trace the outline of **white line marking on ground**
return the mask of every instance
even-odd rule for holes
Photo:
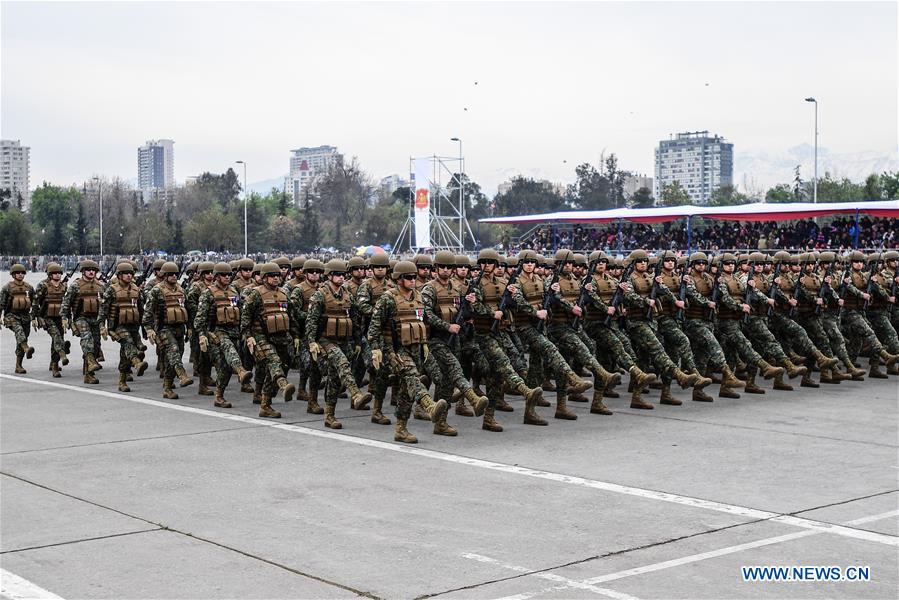
[[[59,596],[42,588],[27,580],[4,569],[0,568],[0,595],[11,600],[64,600]]]
[[[617,580],[637,575],[654,572],[731,554],[743,551],[818,535],[824,531],[813,529],[763,539],[687,556],[586,579],[582,581],[567,580],[572,583],[564,584],[565,577],[558,581],[563,584],[501,598],[497,600],[527,600],[532,597],[569,588],[586,589],[593,591],[591,587],[585,587]],[[899,516],[899,509],[860,518],[846,522],[845,525],[859,525],[884,519]],[[508,565],[489,557],[468,553],[464,553],[463,557],[503,567],[518,572],[530,571],[513,565]],[[548,579],[545,573],[533,573],[534,576]],[[603,590],[607,588],[597,588]]]
[[[295,433],[438,460],[505,473],[524,476],[615,493],[672,503],[689,507],[715,511],[752,520],[769,520],[802,528],[816,530],[868,541],[899,547],[899,537],[867,531],[761,510],[659,491],[622,485],[575,476],[478,459],[411,446],[352,436],[222,412],[175,404],[110,391],[90,389],[75,385],[47,381],[7,374],[0,374],[0,378],[36,384],[172,410],[272,428]]]
[[[549,572],[537,572],[532,575],[536,577],[560,583],[561,585],[556,586],[552,589],[562,589],[573,588],[591,591],[597,594],[620,600],[636,600],[635,597],[609,589],[599,587],[563,577]],[[492,558],[477,554],[471,553],[464,553],[463,557],[481,562],[495,565],[503,568],[521,573],[532,573],[533,570],[521,566],[504,563]],[[525,600],[530,596],[524,594],[516,596],[509,597],[505,600],[510,600],[513,598],[520,600]]]

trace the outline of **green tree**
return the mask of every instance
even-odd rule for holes
[[[310,190],[305,189],[301,213],[302,216],[300,230],[299,249],[305,251],[309,251],[317,248],[320,244],[320,229],[318,219],[318,214]]]
[[[278,215],[282,217],[287,216],[289,207],[291,203],[288,194],[281,191],[273,187],[270,194],[278,199],[278,207],[277,211]]]
[[[79,255],[83,255],[87,254],[87,223],[83,201],[79,200],[76,205],[76,217],[74,235],[74,241]]]
[[[765,195],[765,201],[769,203],[788,203],[793,201],[793,192],[789,184],[785,183],[780,183],[768,189]]]
[[[185,238],[188,248],[218,251],[240,247],[242,236],[236,215],[232,212],[226,213],[217,205],[212,205],[204,211],[194,216],[185,228]]]
[[[24,214],[17,207],[9,207],[0,213],[0,255],[16,255],[29,254],[33,252],[32,239],[32,229]]]
[[[655,201],[649,188],[645,187],[638,188],[630,199],[630,208],[649,208],[654,206]]]
[[[865,185],[854,183],[847,178],[837,179],[828,172],[824,176],[818,180],[818,202],[842,202],[871,200],[866,193]]]
[[[69,229],[76,203],[80,202],[81,194],[73,188],[64,188],[44,182],[32,195],[31,213],[33,221],[41,227],[43,232],[43,238],[41,242],[41,248],[44,253],[59,254],[68,252]]]
[[[282,215],[278,215],[272,221],[269,227],[268,236],[272,249],[279,251],[292,251],[296,249],[297,245],[298,230],[297,223],[289,217]]]
[[[512,185],[505,193],[496,195],[494,199],[494,214],[499,216],[529,214],[537,214],[557,211],[564,208],[565,200],[550,186],[543,182],[531,178],[517,177],[512,180]]]
[[[601,210],[615,208],[613,200],[614,196],[610,182],[607,178],[588,163],[584,163],[575,168],[577,179],[576,184],[569,186],[568,199],[574,208],[581,210]]]
[[[170,252],[177,254],[181,254],[185,251],[184,244],[184,234],[182,221],[179,219],[175,221],[171,244],[170,245]]]
[[[621,208],[625,206],[626,201],[624,191],[625,181],[629,173],[618,168],[618,160],[615,154],[613,153],[605,158],[604,165],[605,169],[603,174],[609,183],[609,198],[610,204],[616,208]]]
[[[325,174],[313,182],[313,195],[318,202],[318,211],[325,229],[330,234],[326,240],[329,244],[339,248],[358,244],[363,241],[359,236],[370,209],[370,201],[375,197],[373,184],[370,176],[363,171],[355,157],[349,162],[338,162],[331,165]]]
[[[899,198],[899,171],[893,172],[886,171],[880,175],[880,182],[883,192],[883,199],[893,200]]]
[[[715,189],[710,196],[708,202],[710,206],[724,206],[745,204],[749,202],[749,198],[735,189],[733,185],[723,185]]]
[[[661,191],[661,206],[676,206],[689,204],[691,201],[690,195],[683,189],[678,181],[674,181],[674,182],[664,185]]]

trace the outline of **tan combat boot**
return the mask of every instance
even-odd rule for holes
[[[335,429],[342,429],[342,423],[336,418],[335,413],[336,405],[326,404],[325,409],[324,425],[328,428]]]
[[[399,419],[398,417],[395,427],[395,433],[394,440],[398,442],[413,444],[417,443],[418,439],[407,430],[407,419]]]
[[[382,414],[383,403],[383,399],[374,398],[372,406],[371,422],[380,425],[387,425],[391,424],[391,420]]]
[[[699,375],[691,373],[686,373],[679,368],[675,368],[673,374],[674,377],[683,390],[694,385],[699,381],[700,377]]]
[[[413,416],[415,420],[419,420],[430,421],[430,416],[428,413],[420,403],[415,403],[413,406]]]
[[[774,378],[773,389],[779,391],[793,391],[794,389],[792,385],[788,383],[784,380],[784,374],[780,374]],[[801,367],[804,369],[806,367]]]
[[[540,386],[545,392],[557,391],[556,385],[552,382],[551,378],[547,375]]]
[[[173,390],[174,382],[173,378],[168,377],[164,377],[163,382],[163,390],[162,397],[168,399],[177,399],[179,398],[178,394]]]
[[[16,353],[15,373],[19,374],[23,374],[27,373],[26,369],[22,365],[23,355]]]
[[[747,393],[754,394],[766,394],[765,390],[760,387],[756,384],[756,373],[747,374],[745,390],[743,390]]]
[[[60,358],[60,363],[64,366],[68,365],[69,363],[69,359],[66,352],[62,351],[58,353]]]
[[[894,365],[887,367],[886,373],[889,375],[899,375],[899,366],[895,365]]]
[[[27,342],[22,342],[19,346],[26,359],[31,359],[33,355],[34,351],[33,347],[29,346]]]
[[[214,395],[214,391],[210,389],[207,383],[207,378],[201,375],[199,378],[198,393],[200,395],[208,396],[210,395]]]
[[[795,364],[799,366],[803,366],[807,361],[806,357],[801,356],[796,352],[792,350],[788,352],[788,358]]]
[[[800,384],[801,387],[818,388],[821,386],[812,379],[811,373],[808,373],[802,377]]]
[[[585,395],[581,393],[573,393],[568,395],[567,401],[572,402],[585,403],[589,401]]]
[[[469,388],[464,394],[464,398],[468,400],[472,407],[474,416],[480,417],[483,415],[488,403],[488,397],[476,394],[473,388]],[[462,404],[461,399],[457,405],[457,415],[458,413],[458,404]]]
[[[591,414],[612,415],[613,411],[606,406],[603,401],[603,397],[605,396],[605,391],[594,390],[590,411]]]
[[[261,399],[264,387],[264,381],[256,381],[252,400],[253,404],[261,404]]]
[[[839,368],[835,367],[831,369],[831,373],[833,378],[839,381],[844,381],[852,379],[852,375],[848,372],[842,372]]]
[[[61,377],[61,373],[59,365],[57,362],[53,362],[50,366],[52,374],[52,377],[56,378],[60,378]]]
[[[629,369],[631,385],[641,390],[645,386],[655,381],[657,377],[653,374],[647,373],[641,370],[637,365],[634,365]],[[629,389],[628,392],[633,392],[633,389]]]
[[[259,417],[268,418],[281,418],[281,413],[273,409],[271,405],[271,397],[267,393],[261,394]]]
[[[702,389],[694,388],[692,394],[692,400],[699,402],[713,402],[713,398]]]
[[[307,395],[307,413],[319,415],[324,414],[324,408],[320,406],[317,401],[318,393],[318,388],[310,388],[310,389]]]
[[[372,399],[372,394],[368,392],[363,392],[355,385],[350,386],[351,402],[351,408],[354,410],[369,410],[369,404]]]
[[[452,400],[455,404],[455,413],[457,416],[468,417],[474,417],[474,412],[466,406],[463,394],[458,390],[452,394]]]
[[[123,392],[130,392],[131,390],[127,383],[127,373],[119,373],[118,391]]]
[[[746,383],[745,381],[737,378],[729,366],[725,365],[722,370],[721,384],[730,388],[740,388],[745,387]]]
[[[543,387],[534,388],[534,392],[525,395],[525,410],[523,418],[523,423],[529,425],[545,426],[548,425],[547,421],[541,418],[536,411],[538,397],[542,398]],[[559,396],[564,396],[564,393],[560,393]],[[539,394],[535,391],[539,389]]]
[[[616,372],[613,373],[606,370],[602,365],[598,365],[598,367],[594,373],[594,379],[596,382],[596,387],[599,389],[603,389],[609,385],[614,386],[621,382],[621,376]]]
[[[144,361],[137,357],[131,358],[131,365],[136,371],[137,376],[142,376],[148,368],[148,363]]]
[[[601,393],[604,398],[619,398],[620,394],[616,391],[615,392],[614,386],[606,386]]]
[[[283,401],[288,402],[292,401],[295,392],[295,388],[294,384],[290,383],[285,377],[280,377],[277,381],[277,385],[282,395]]]
[[[224,398],[224,389],[218,385],[216,388],[214,400],[214,406],[220,408],[231,408],[232,404]]]
[[[788,358],[783,361],[782,366],[786,368],[786,371],[789,378],[793,378],[804,375],[808,372],[808,368],[804,366],[800,366],[796,365],[793,361]]]
[[[183,367],[179,365],[175,367],[175,372],[178,379],[180,387],[185,387],[191,385],[194,381],[187,373]]]
[[[653,405],[643,400],[641,395],[642,393],[642,386],[635,386],[632,393],[630,407],[634,409],[652,410],[654,407]]]
[[[514,412],[514,408],[507,402],[503,396],[500,397],[497,401],[495,409],[502,412]],[[524,394],[523,390],[519,389],[516,391],[516,395],[522,395]],[[526,389],[530,389],[525,386],[521,385]],[[539,389],[543,388],[536,388]]]
[[[102,367],[97,361],[95,357],[92,353],[87,353],[84,355],[87,372],[92,374],[98,370],[102,369]]]
[[[593,385],[590,381],[580,378],[572,372],[570,372],[567,379],[567,388],[570,394],[580,394],[588,390]],[[544,387],[544,391],[546,391]]]
[[[763,359],[758,361],[757,365],[764,379],[769,380],[775,377],[784,373],[784,369],[779,367],[775,367]]]
[[[887,369],[899,363],[899,355],[890,354],[886,349],[882,349],[879,354],[880,358],[885,362]]]
[[[660,404],[666,405],[679,406],[682,404],[682,400],[677,399],[671,394],[670,383],[663,383],[660,398]],[[703,389],[698,386],[694,386],[694,389]]]
[[[695,368],[689,373],[696,375],[698,379],[693,387],[695,388],[702,389],[712,384],[711,378],[705,377]]]
[[[578,416],[567,408],[567,401],[564,393],[557,394],[556,408],[554,418],[565,420],[576,420]]]
[[[732,388],[722,383],[719,391],[718,398],[738,399],[742,396]],[[749,385],[748,381],[744,381],[744,387],[748,387]]]
[[[488,407],[485,411],[483,418],[482,429],[494,432],[502,432],[503,430],[502,426],[497,423],[494,417],[495,412],[494,408]]]
[[[857,366],[850,361],[846,366],[848,371],[851,376],[852,380],[857,381],[863,381],[866,374],[866,371],[857,367]]]
[[[242,366],[238,365],[235,372],[239,381],[243,385],[249,383],[252,378],[252,372],[245,369]]]
[[[819,350],[815,349],[814,353],[814,357],[817,365],[819,369],[828,369],[838,364],[839,360],[836,358],[829,358],[825,355]]]
[[[435,401],[428,395],[426,395],[421,398],[419,402],[423,408],[427,411],[429,421],[436,423],[441,418],[445,417],[448,411],[448,403],[442,399]]]
[[[879,363],[874,360],[871,360],[870,365],[870,369],[868,373],[868,377],[872,379],[888,379],[888,375],[880,369]]]
[[[457,436],[458,432],[456,429],[447,423],[447,412],[445,412],[434,422],[433,431],[433,435],[440,435],[452,437]]]
[[[98,384],[99,380],[90,372],[86,358],[83,361],[83,372],[84,376],[83,379],[84,383],[89,384]]]
[[[819,382],[823,384],[837,384],[841,383],[841,379],[835,375],[832,369],[825,368],[820,370]]]
[[[522,394],[515,388],[511,386],[505,386],[504,389],[505,394],[507,394],[513,396],[521,396]],[[503,410],[498,406],[500,405],[496,405],[498,410]]]
[[[240,389],[241,393],[247,393],[254,394],[254,387],[249,382],[249,377],[247,383],[242,383]],[[248,371],[246,372],[250,373],[250,378],[252,378],[252,372]]]

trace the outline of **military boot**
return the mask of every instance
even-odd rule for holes
[[[726,385],[723,382],[720,387],[718,396],[719,398],[736,399],[741,398],[740,394],[735,391],[733,387]],[[750,383],[747,381],[743,381],[743,387],[747,387]]]
[[[497,401],[495,409],[502,412],[514,412],[514,408],[506,401],[504,397],[500,396],[500,397]],[[515,391],[518,393],[515,395],[522,395],[525,393],[520,389]],[[525,386],[522,384],[523,389],[530,389]],[[541,388],[535,388],[538,389],[543,389]]]
[[[581,393],[573,393],[569,394],[567,400],[571,402],[585,403],[589,401],[585,395]]]
[[[567,400],[564,393],[557,394],[556,407],[554,418],[565,420],[576,420],[578,416],[567,408]]]
[[[224,388],[217,386],[216,388],[214,400],[214,406],[220,408],[231,408],[232,404],[224,398]]]
[[[838,384],[842,381],[840,378],[835,376],[832,369],[821,369],[820,373],[819,382],[823,384]]]
[[[271,405],[271,397],[266,393],[261,395],[259,417],[266,418],[281,418],[281,413],[273,409]]]
[[[468,400],[474,412],[474,416],[479,417],[483,415],[488,403],[488,397],[476,394],[473,388],[465,391],[464,398]],[[462,403],[461,399],[457,405],[457,415],[458,413],[458,404]]]
[[[539,394],[533,393],[525,395],[525,410],[523,418],[523,424],[530,425],[545,426],[548,424],[546,420],[542,419],[536,411],[538,395]],[[543,391],[542,386],[534,389],[540,391],[539,397],[542,398],[542,393]],[[564,392],[559,394],[559,398],[564,396]]]
[[[852,380],[857,381],[863,381],[866,374],[865,370],[859,368],[850,361],[850,362],[846,364],[847,369],[850,375]]]
[[[702,389],[694,388],[693,387],[692,398],[693,401],[702,402],[713,402],[713,398]]]
[[[819,350],[815,349],[814,353],[814,357],[817,365],[819,369],[828,369],[836,365],[840,361],[836,358],[829,358],[825,355]]]
[[[241,393],[254,393],[254,387],[249,383],[249,379],[253,376],[251,371],[245,371],[250,374],[247,383],[242,383],[240,389]]]
[[[888,375],[880,369],[880,365],[872,360],[871,364],[870,369],[868,373],[868,377],[872,379],[888,379]]]
[[[594,390],[593,399],[591,405],[590,414],[611,415],[614,413],[604,404],[603,399],[605,393],[604,391]]]
[[[29,346],[27,342],[20,343],[20,347],[25,356],[26,359],[31,359],[33,355],[34,351],[33,347]]]
[[[27,373],[26,369],[22,365],[22,361],[24,357],[21,353],[16,353],[15,373],[19,374],[23,374]]]
[[[661,391],[660,400],[660,404],[666,405],[679,406],[683,403],[681,400],[677,399],[671,394],[670,383],[664,383]],[[696,389],[703,389],[697,385],[693,388]]]
[[[852,375],[848,372],[842,372],[839,368],[835,367],[831,369],[832,377],[840,381],[852,380]]]
[[[737,378],[729,366],[725,365],[722,370],[721,384],[730,388],[740,388],[745,387],[746,383],[745,381]]]
[[[284,377],[282,377],[277,380],[277,385],[281,393],[284,402],[291,402],[296,389],[294,384],[290,383],[288,379]]]
[[[540,386],[545,392],[557,391],[556,385],[552,382],[551,378],[547,375]]]
[[[644,386],[656,380],[656,376],[653,374],[647,373],[641,370],[637,365],[634,365],[629,369],[631,385],[640,389]],[[629,386],[629,392],[633,392],[635,390]]]
[[[445,417],[448,411],[448,404],[446,400],[440,399],[435,402],[429,395],[424,395],[419,402],[423,408],[427,411],[429,421],[436,423],[440,419]]]
[[[691,373],[686,373],[679,368],[675,368],[673,374],[674,377],[683,390],[694,385],[699,381],[700,377],[699,375]]]
[[[333,429],[342,429],[342,423],[336,418],[335,413],[336,406],[331,404],[326,404],[324,410],[325,417],[324,418],[324,423],[325,427]]]
[[[261,399],[263,391],[264,383],[263,381],[256,381],[252,400],[253,404],[261,404]]]
[[[65,366],[69,364],[69,359],[66,352],[59,352],[60,362],[63,366]]]
[[[426,410],[421,406],[421,404],[416,402],[413,406],[413,415],[414,419],[419,420],[430,421],[430,416]]]
[[[130,392],[131,390],[127,383],[127,378],[126,373],[120,372],[119,374],[118,391],[123,392]]]
[[[61,377],[61,373],[59,365],[57,362],[53,362],[50,366],[52,374],[52,377],[56,378],[60,378]]]
[[[772,365],[763,359],[758,361],[757,365],[764,379],[768,380],[772,379],[778,375],[782,375],[784,373],[784,369],[780,367],[776,367]]]
[[[383,399],[374,398],[373,400],[371,418],[371,422],[380,425],[387,425],[391,424],[391,420],[382,414],[383,403]]]
[[[324,408],[320,406],[317,401],[318,393],[318,388],[310,388],[310,390],[307,394],[307,413],[319,415],[324,414]]]
[[[504,393],[513,396],[521,396],[522,394],[516,389],[511,386],[504,386]],[[497,410],[504,410],[497,404]],[[510,411],[505,411],[508,412]]]
[[[134,380],[129,366],[129,370],[126,373],[126,381],[129,382],[133,382]]]
[[[452,396],[452,399],[455,404],[455,413],[457,416],[468,417],[474,417],[474,412],[465,405],[464,396],[460,391],[455,391]]]
[[[242,385],[242,392],[243,390],[243,385],[249,384],[249,383],[252,378],[252,372],[245,369],[241,366],[239,364],[236,369],[236,374],[238,379]]]
[[[793,391],[794,389],[792,385],[788,383],[784,380],[784,375],[782,374],[774,377],[773,389],[779,391]],[[806,367],[802,367],[803,369]]]
[[[433,431],[433,435],[441,435],[451,437],[457,436],[458,432],[455,428],[448,424],[447,419],[447,412],[445,412],[434,422]]]
[[[137,357],[131,358],[131,365],[136,371],[137,376],[142,376],[148,368],[148,363],[144,361]]]
[[[798,376],[801,376],[808,372],[808,368],[804,366],[800,366],[796,365],[793,361],[788,358],[783,361],[782,365],[786,370],[786,372],[789,378],[794,378]]]
[[[199,379],[198,392],[199,395],[209,396],[210,395],[214,395],[214,391],[209,388],[208,383],[208,379],[204,376],[201,375]]]
[[[899,375],[899,366],[895,365],[894,365],[887,367],[886,373],[889,375]]]
[[[756,384],[755,377],[756,377],[755,373],[747,375],[745,390],[743,390],[747,393],[756,394],[766,394],[765,390],[760,387]]]
[[[606,398],[619,398],[620,394],[614,390],[614,386],[606,386],[602,391],[602,396]]]
[[[818,388],[821,386],[812,379],[811,373],[808,373],[802,377],[800,384],[801,387]]]
[[[593,385],[590,381],[580,378],[572,372],[570,372],[567,379],[567,388],[570,394],[580,394],[588,390]],[[548,391],[544,388],[545,391]]]
[[[482,429],[494,432],[502,432],[503,430],[502,426],[498,424],[494,417],[495,413],[494,408],[488,407],[485,411],[483,418]]]
[[[188,375],[183,366],[179,365],[175,367],[175,372],[178,379],[180,387],[185,387],[193,384],[194,380],[190,377]]]
[[[702,389],[712,384],[711,378],[705,377],[695,368],[690,372],[699,378],[693,387],[695,388]]]
[[[355,410],[369,410],[369,404],[372,399],[372,394],[368,392],[362,392],[356,385],[352,385],[349,390],[351,394],[351,408]]]
[[[162,397],[168,399],[177,399],[179,398],[178,394],[174,391],[174,382],[173,378],[167,377],[163,377],[163,390]]]
[[[630,407],[634,409],[639,409],[650,410],[655,409],[653,405],[643,400],[641,395],[642,393],[642,387],[636,385],[632,393]]]
[[[398,442],[413,444],[417,443],[418,439],[407,430],[407,419],[399,419],[398,417],[395,427],[395,433],[394,440]]]
[[[790,361],[799,366],[805,365],[807,361],[806,357],[804,357],[793,351],[788,352],[788,357]]]
[[[882,349],[879,354],[879,356],[885,363],[888,369],[889,368],[899,363],[899,355],[890,354],[886,349]]]
[[[97,361],[95,357],[92,353],[86,353],[84,356],[86,367],[88,373],[93,373],[102,368],[102,367]]]

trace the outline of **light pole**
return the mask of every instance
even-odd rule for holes
[[[459,240],[463,251],[464,249],[464,241],[465,213],[464,186],[463,182],[464,166],[462,148],[462,139],[457,137],[452,137],[451,140],[459,143],[459,182],[460,204],[460,210],[461,216],[459,228]]]
[[[813,97],[808,97],[804,101],[814,103],[815,107],[814,130],[814,171],[813,194],[813,202],[817,204],[817,179],[818,161],[817,156],[818,134],[818,128],[817,124],[818,120],[818,105],[817,100]]]
[[[244,172],[244,257],[248,256],[248,236],[247,213],[248,194],[247,183],[247,170],[246,161],[238,160],[235,164],[242,164]]]
[[[92,177],[97,182],[97,186],[99,209],[99,244],[100,256],[102,260],[103,254],[103,208],[101,188],[101,182],[99,177]]]

